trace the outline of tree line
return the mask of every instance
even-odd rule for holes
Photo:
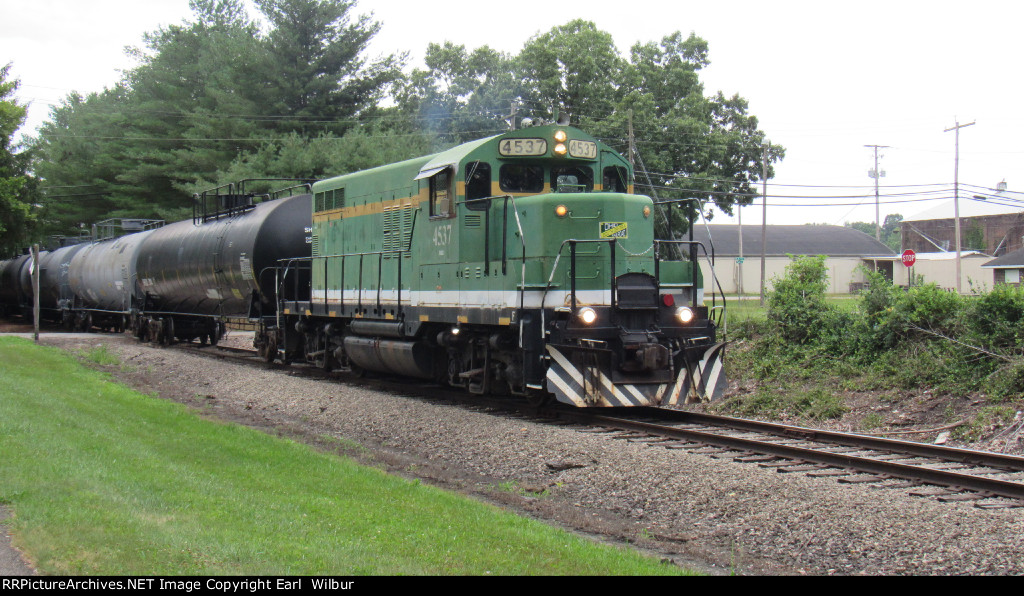
[[[74,235],[81,225],[112,217],[148,217],[172,221],[191,216],[191,193],[243,178],[323,178],[439,151],[464,141],[502,132],[526,118],[550,121],[561,115],[625,153],[635,146],[638,190],[661,200],[687,200],[668,212],[680,222],[713,204],[730,213],[733,205],[752,203],[761,174],[784,156],[783,147],[765,147],[765,136],[743,97],[706,93],[698,75],[710,63],[708,43],[692,33],[634,45],[624,57],[609,34],[585,20],[576,20],[530,38],[516,55],[440,41],[427,46],[424,69],[407,70],[407,53],[367,58],[367,47],[382,25],[356,12],[355,0],[253,0],[263,23],[247,13],[243,0],[191,0],[191,19],[145,34],[142,47],[131,51],[138,63],[111,87],[89,94],[70,93],[51,113],[36,135],[17,147],[10,139],[24,120],[24,109],[12,97],[18,81],[9,81],[7,66],[0,73],[0,241],[5,252],[35,238],[53,234]]]

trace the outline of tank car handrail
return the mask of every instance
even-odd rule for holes
[[[312,191],[312,181],[308,181],[303,183],[272,191],[268,196],[273,200],[277,200],[281,194],[287,191],[289,197],[295,196],[292,191],[299,188],[306,189],[311,195]]]

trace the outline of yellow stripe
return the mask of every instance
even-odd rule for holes
[[[414,209],[429,198],[427,190],[423,188],[417,195],[402,197],[384,201],[372,201],[368,203],[314,214],[313,219],[314,223],[320,223],[336,219],[342,219],[383,213],[387,209],[395,208],[404,209]]]

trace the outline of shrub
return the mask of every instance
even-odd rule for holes
[[[825,299],[828,280],[824,256],[806,257],[793,257],[793,262],[787,267],[784,277],[773,279],[773,290],[767,294],[767,319],[777,326],[786,340],[798,343],[806,343],[816,338],[829,309]]]
[[[999,284],[990,292],[981,295],[972,301],[967,320],[970,324],[972,341],[994,348],[1011,349],[1021,347],[1024,342],[1024,288],[1011,285]]]

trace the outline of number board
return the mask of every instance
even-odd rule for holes
[[[569,140],[568,149],[570,156],[578,158],[595,159],[597,156],[597,144],[591,141]]]
[[[502,156],[539,156],[547,154],[547,143],[545,139],[523,138],[518,139],[507,139],[500,142],[499,147],[499,154]]]

